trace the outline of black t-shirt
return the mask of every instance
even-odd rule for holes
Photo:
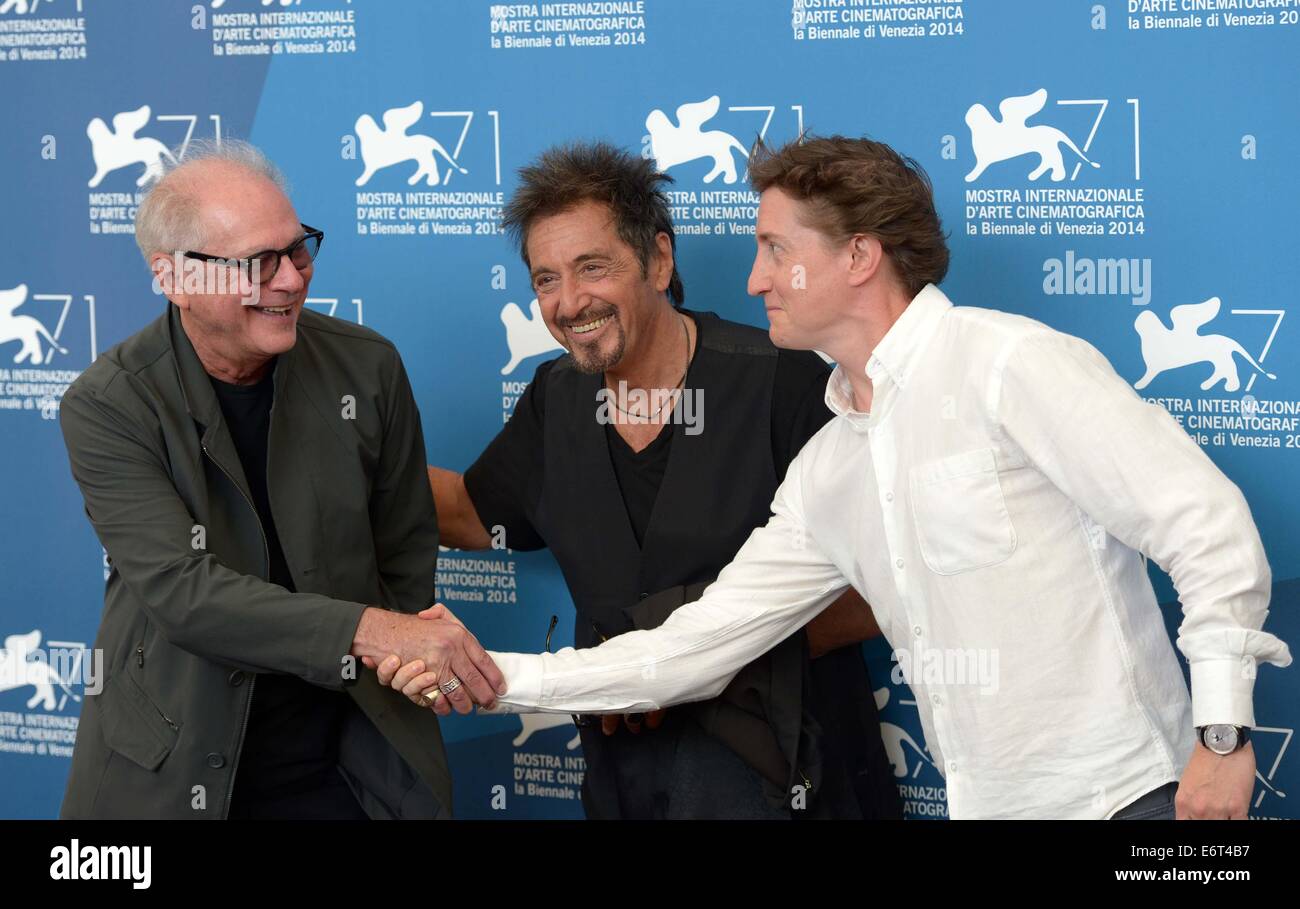
[[[545,398],[547,378],[555,360],[542,363],[521,397],[509,422],[464,474],[466,489],[484,527],[503,526],[511,549],[536,550],[547,545],[529,519],[539,501],[542,489]],[[778,478],[783,478],[790,462],[807,441],[833,417],[823,400],[830,369],[814,352],[779,350],[772,391],[770,443]],[[673,432],[664,430],[642,452],[634,452],[611,425],[606,425],[606,437],[613,467],[638,544],[642,543],[670,455]]]
[[[635,538],[639,546],[643,544],[658,492],[667,468],[673,437],[671,425],[663,427],[653,441],[639,452],[634,451],[618,432],[614,424],[605,424],[605,435],[615,475]]]
[[[316,687],[295,676],[275,673],[258,673],[239,762],[231,817],[285,817],[312,818],[365,816],[336,769],[339,727],[346,694]],[[267,481],[268,438],[274,390],[274,366],[263,379],[252,385],[234,385],[210,377],[245,474],[254,505],[265,534],[269,558],[269,581],[291,591],[295,589],[271,514]]]

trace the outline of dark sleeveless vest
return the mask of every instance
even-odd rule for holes
[[[578,372],[566,356],[550,370],[545,400],[545,480],[533,523],[560,564],[579,616],[574,643],[582,648],[634,628],[627,611],[637,602],[663,589],[711,580],[727,565],[754,528],[766,523],[778,481],[771,448],[771,393],[778,354],[763,331],[723,320],[711,313],[692,313],[698,327],[697,349],[683,385],[688,392],[703,390],[701,432],[691,436],[681,422],[663,429],[673,434],[668,462],[641,548],[637,545],[611,460],[604,425],[597,421],[598,392],[604,385],[603,375]]]

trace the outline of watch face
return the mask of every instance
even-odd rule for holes
[[[1210,725],[1205,732],[1205,742],[1208,748],[1217,753],[1225,755],[1233,752],[1236,748],[1238,734],[1236,728],[1230,725]]]

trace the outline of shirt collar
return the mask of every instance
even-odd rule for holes
[[[919,362],[941,320],[954,305],[936,285],[928,284],[913,299],[873,350],[867,362],[866,373],[878,390],[883,377],[903,389]],[[828,408],[838,416],[849,417],[850,423],[868,425],[869,415],[858,413],[853,407],[852,391],[843,367],[838,363],[827,386],[825,400]]]

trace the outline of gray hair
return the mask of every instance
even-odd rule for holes
[[[155,252],[171,253],[178,250],[197,249],[203,245],[204,240],[199,224],[199,210],[193,194],[177,176],[201,161],[219,161],[238,166],[269,180],[287,195],[290,187],[281,171],[260,149],[246,141],[228,138],[220,140],[202,138],[189,141],[182,156],[180,146],[159,160],[160,174],[145,192],[135,217],[135,236],[137,244],[146,260]]]

